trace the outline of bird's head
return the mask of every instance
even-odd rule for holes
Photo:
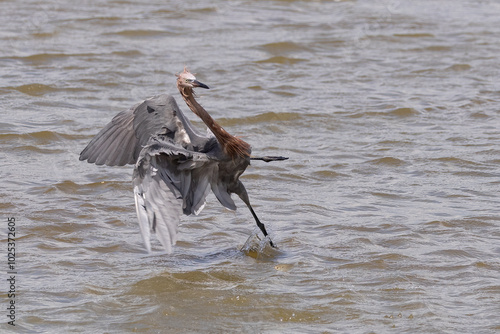
[[[189,88],[196,88],[198,87],[208,89],[210,88],[206,85],[198,81],[194,75],[188,71],[186,67],[185,67],[183,72],[179,73],[181,74],[176,74],[177,78],[177,85],[180,89]]]

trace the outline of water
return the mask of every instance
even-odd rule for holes
[[[500,198],[500,151],[499,102],[500,4],[495,1],[225,1],[199,2],[167,1],[89,1],[77,4],[60,1],[0,1],[0,146],[2,188],[0,205],[5,228],[8,216],[16,218],[16,328],[7,324],[7,263],[2,264],[1,332],[46,333],[221,333],[230,332],[253,333],[491,333],[500,331]],[[78,161],[79,152],[115,114],[143,99],[162,92],[176,93],[174,75],[186,65],[212,89],[200,93],[200,102],[229,131],[251,143],[255,154],[290,156],[289,161],[272,163],[255,162],[242,177],[256,210],[280,249],[270,249],[259,239],[251,215],[240,201],[235,214],[222,208],[212,194],[204,211],[198,217],[183,217],[175,253],[165,256],[156,242],[152,256],[144,251],[136,221],[131,184],[132,167],[100,167]],[[202,123],[181,104],[182,108],[201,129]],[[7,228],[1,245],[6,259]]]

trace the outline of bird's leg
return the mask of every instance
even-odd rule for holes
[[[266,238],[268,235],[265,226],[263,223],[261,223],[255,212],[249,203],[247,205],[256,222],[257,225],[260,229]],[[277,248],[276,247],[270,238],[269,237],[269,242],[272,247],[275,248]]]
[[[271,156],[257,157],[253,157],[253,156],[249,158],[252,160],[261,160],[265,162],[278,161],[280,161],[289,159],[288,157],[276,156]]]
[[[267,232],[264,224],[260,222],[260,221],[252,207],[250,203],[248,195],[245,188],[241,182],[239,182],[238,186],[235,192],[242,200],[247,206],[255,220],[257,225],[264,235],[266,237],[268,237],[268,233]],[[269,238],[269,242],[272,247],[276,249],[276,247],[270,238]]]

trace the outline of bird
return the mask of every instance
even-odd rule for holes
[[[183,72],[176,74],[177,89],[190,110],[202,120],[208,129],[206,135],[198,131],[180,109],[174,98],[168,94],[162,94],[147,99],[116,115],[89,143],[80,154],[79,160],[98,165],[121,166],[128,164],[134,164],[132,182],[139,227],[146,250],[151,253],[151,234],[154,233],[167,253],[171,253],[177,239],[178,227],[181,215],[198,215],[205,206],[207,195],[212,191],[220,203],[229,210],[237,210],[231,194],[236,194],[247,206],[257,225],[272,247],[276,247],[270,238],[264,224],[258,218],[250,202],[248,194],[240,178],[252,160],[260,160],[266,162],[285,160],[289,157],[275,156],[255,157],[251,155],[251,146],[240,138],[230,134],[212,118],[206,110],[195,100],[194,88],[210,89],[202,83],[185,67]]]

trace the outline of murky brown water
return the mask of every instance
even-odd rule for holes
[[[17,291],[16,331],[30,333],[229,333],[299,333],[322,332],[355,333],[488,333],[500,332],[500,64],[500,3],[496,1],[359,1],[224,1],[200,2],[168,1],[88,1],[68,4],[62,1],[0,1],[0,156],[2,187],[0,206],[5,227],[8,217],[16,217]],[[116,113],[147,97],[166,91],[176,95],[174,75],[186,65],[213,89],[199,96],[202,103],[231,133],[245,137],[256,154],[289,155],[290,160],[274,164],[254,163],[243,178],[258,213],[280,249],[262,249],[251,215],[240,201],[237,213],[228,212],[212,197],[199,217],[184,217],[175,253],[165,256],[156,242],[154,255],[145,253],[136,221],[131,182],[132,167],[100,167],[78,161],[79,152]],[[12,330],[5,312],[0,312],[1,332]],[[7,263],[0,264],[0,279],[6,282]],[[4,285],[1,309],[6,309],[9,301]],[[3,235],[1,248],[6,255],[7,235]]]

